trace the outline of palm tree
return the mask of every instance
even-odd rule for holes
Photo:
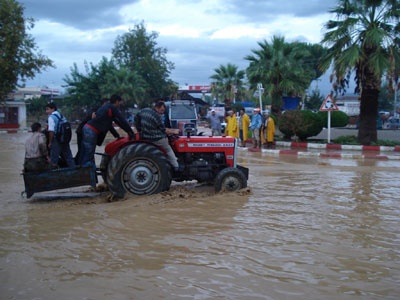
[[[299,42],[286,43],[284,37],[274,36],[271,43],[264,41],[257,44],[261,47],[257,50],[252,50],[253,54],[246,56],[245,59],[251,61],[246,71],[252,88],[255,90],[257,83],[262,83],[266,92],[271,98],[272,110],[279,113],[282,104],[282,99],[283,95],[301,96],[309,86],[312,80],[322,75],[317,70],[317,65],[318,59],[323,51],[322,46],[309,45]]]
[[[215,81],[215,83],[213,86],[213,94],[219,97],[222,97],[227,105],[230,106],[231,102],[236,97],[240,100],[244,92],[244,82],[245,72],[242,70],[238,70],[238,66],[229,63],[225,66],[222,65],[218,68],[214,69],[215,74],[209,77]]]
[[[125,101],[128,106],[132,106],[136,103],[139,107],[143,107],[149,105],[148,100],[146,97],[146,89],[148,89],[148,85],[138,73],[125,67],[121,67],[120,69],[115,69],[105,75],[106,82],[101,86],[101,90],[103,95],[110,96],[115,93],[121,96]]]
[[[323,70],[328,70],[333,62],[333,77],[336,84],[340,85],[350,72],[354,72],[357,85],[357,90],[360,94],[360,112],[358,140],[362,145],[368,145],[373,142],[377,141],[376,119],[378,114],[378,97],[380,92],[383,76],[394,70],[399,70],[400,58],[400,27],[399,23],[400,13],[400,2],[396,0],[340,0],[337,6],[329,12],[336,14],[336,20],[330,20],[325,25],[326,30],[322,42],[329,47],[328,52],[321,66]]]

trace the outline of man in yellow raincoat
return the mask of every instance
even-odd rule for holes
[[[268,111],[267,111],[265,112],[264,113],[264,119],[262,133],[262,142],[263,144],[267,143],[267,148],[273,148],[274,140],[275,128],[275,124],[274,120],[270,115]]]
[[[249,116],[245,113],[245,109],[243,108],[241,108],[239,112],[239,138],[241,142],[241,147],[245,147],[246,146],[246,142],[248,138],[248,129],[250,124],[250,120]]]
[[[237,138],[239,137],[239,133],[237,121],[236,116],[236,115],[233,110],[229,111],[228,110],[228,115],[226,118],[226,123],[225,135]]]

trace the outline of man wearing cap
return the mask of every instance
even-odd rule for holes
[[[221,122],[219,117],[216,113],[215,110],[212,109],[211,111],[211,115],[208,116],[209,125],[212,132],[212,136],[221,136]]]
[[[253,144],[253,148],[257,148],[257,147],[261,148],[261,140],[260,131],[262,124],[262,118],[260,114],[260,108],[256,108],[252,111],[254,112],[251,121],[249,128],[252,130]]]

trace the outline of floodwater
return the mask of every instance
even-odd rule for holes
[[[0,299],[247,299],[398,299],[400,294],[400,177],[398,161],[359,160],[286,157],[268,157],[261,154],[241,151],[239,161],[250,169],[249,188],[235,193],[214,194],[212,188],[189,183],[173,185],[169,192],[151,196],[129,197],[122,201],[108,202],[106,194],[94,195],[84,188],[37,194],[30,199],[22,198],[23,183],[20,172],[24,154],[24,141],[28,134],[0,134],[1,149],[0,178]]]

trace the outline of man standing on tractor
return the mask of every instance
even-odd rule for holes
[[[110,130],[113,125],[111,124],[114,122],[129,135],[130,139],[134,137],[134,133],[128,122],[118,108],[123,101],[119,95],[112,95],[109,102],[99,108],[96,112],[95,117],[86,123],[83,128],[83,134],[81,147],[82,153],[80,159],[80,165],[84,165],[90,162],[94,162],[95,149],[99,141],[99,136],[104,136]],[[119,134],[115,132],[114,137],[118,139]],[[100,146],[102,142],[100,138]]]
[[[155,104],[154,108],[145,108],[140,111],[135,118],[136,129],[140,132],[140,135],[143,140],[147,140],[160,147],[166,152],[168,160],[176,172],[180,168],[176,157],[174,152],[169,143],[168,135],[180,133],[178,129],[165,128],[162,118],[166,108],[164,101],[160,101]]]
[[[60,154],[64,157],[69,168],[75,166],[75,162],[73,158],[69,143],[63,143],[58,140],[56,135],[59,129],[59,124],[63,118],[63,117],[57,109],[56,103],[52,102],[45,106],[46,113],[48,114],[48,131],[49,133],[48,146],[50,150],[50,155],[51,163],[53,167],[57,167],[58,165]]]

